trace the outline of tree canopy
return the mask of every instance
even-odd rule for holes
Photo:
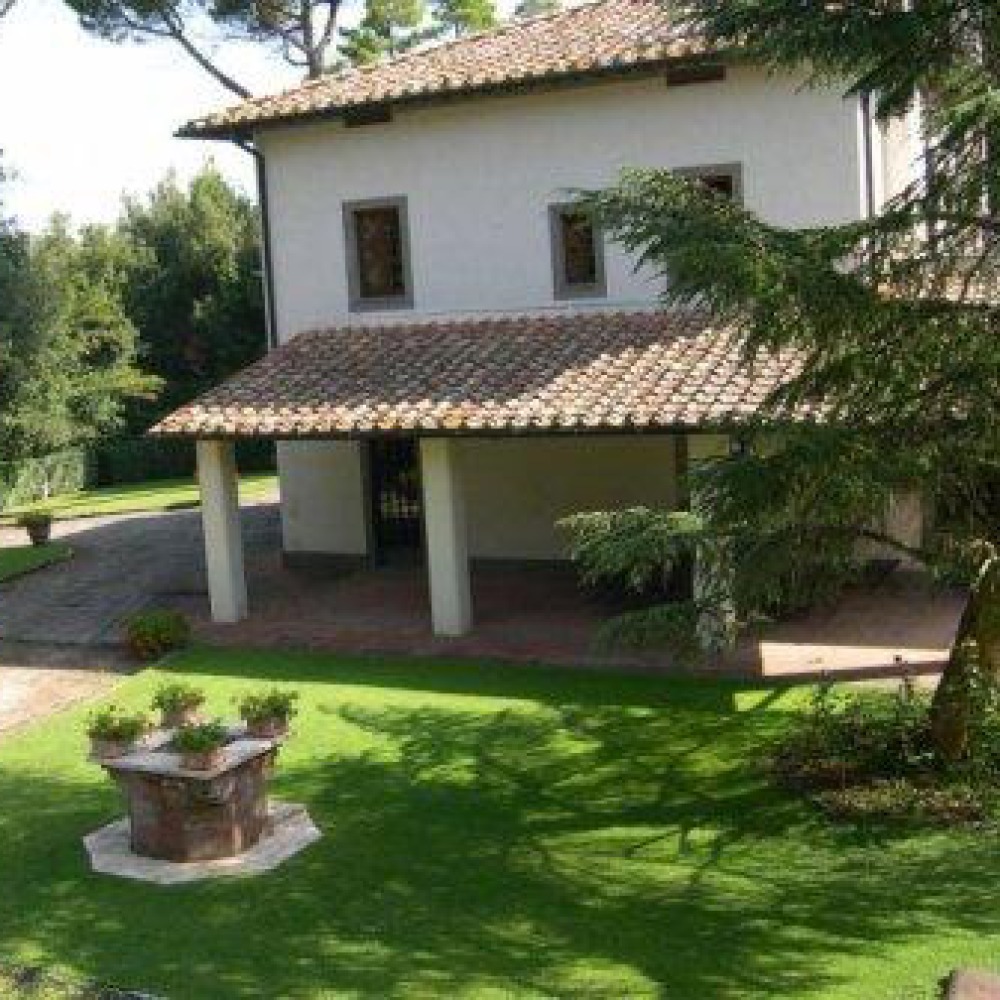
[[[742,331],[748,363],[761,351],[796,350],[803,359],[802,373],[774,395],[758,427],[740,431],[759,446],[712,463],[691,476],[703,504],[703,529],[686,534],[689,547],[722,537],[741,554],[742,609],[749,613],[789,602],[801,591],[802,573],[824,551],[833,567],[846,560],[873,525],[889,490],[918,487],[938,502],[938,542],[917,554],[934,564],[945,551],[966,553],[965,579],[984,581],[1000,532],[996,486],[1000,457],[1000,10],[994,0],[927,0],[907,5],[855,0],[805,6],[797,0],[682,0],[672,8],[683,27],[701,32],[713,46],[778,72],[791,72],[815,85],[831,85],[871,102],[876,119],[887,124],[902,114],[919,114],[927,154],[911,182],[871,219],[801,230],[781,228],[669,171],[626,171],[617,187],[590,196],[591,207],[614,238],[663,275],[668,303],[699,307]],[[804,403],[822,408],[822,421],[793,425],[787,418]],[[651,511],[643,529],[679,539],[677,529]],[[576,525],[582,539],[601,526],[586,519]]]

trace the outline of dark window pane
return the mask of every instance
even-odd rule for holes
[[[565,212],[560,215],[561,238],[563,251],[564,280],[567,287],[597,284],[597,257],[595,231],[592,221],[582,213]]]
[[[733,200],[735,193],[734,177],[730,174],[707,174],[703,175],[699,175],[697,179],[702,185],[711,191],[729,200]]]
[[[359,292],[362,299],[382,299],[405,295],[404,265],[401,224],[399,209],[395,206],[384,206],[356,210],[354,216],[356,235]]]

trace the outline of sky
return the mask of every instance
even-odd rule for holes
[[[124,194],[144,195],[172,168],[182,180],[191,177],[208,158],[246,190],[253,191],[253,174],[249,156],[228,143],[175,139],[172,133],[187,120],[235,101],[235,97],[215,82],[175,46],[167,42],[113,44],[86,34],[61,0],[19,0],[12,13],[0,21],[0,142],[5,166],[17,174],[4,193],[4,210],[26,228],[37,232],[54,212],[67,213],[75,224],[115,220]],[[276,90],[295,81],[299,72],[284,65],[279,56],[253,44],[229,44],[218,53],[226,69],[256,92]]]

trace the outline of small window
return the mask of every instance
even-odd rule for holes
[[[405,198],[346,203],[344,207],[345,237],[348,271],[349,303],[351,310],[406,308],[412,306],[412,287],[410,273],[408,224]]]
[[[555,298],[602,296],[606,295],[603,236],[593,219],[586,211],[574,205],[559,205],[550,207],[550,222],[554,279]]]
[[[716,167],[702,167],[681,169],[676,173],[696,180],[710,191],[737,203],[742,203],[743,198],[742,183],[742,167],[738,164],[729,164]]]

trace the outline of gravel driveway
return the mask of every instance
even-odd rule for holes
[[[120,675],[136,668],[119,646],[126,617],[140,609],[181,597],[205,597],[206,587],[200,512],[193,510],[149,514],[136,514],[58,522],[53,527],[53,537],[71,544],[74,558],[0,585],[0,736],[81,700],[95,698],[111,690]],[[275,504],[246,505],[241,512],[247,553],[279,547],[279,516]],[[24,544],[24,533],[0,528],[0,545]]]
[[[75,558],[0,586],[0,640],[96,646],[121,641],[123,620],[142,608],[177,596],[203,596],[207,593],[200,514],[196,509],[172,512],[136,514],[58,522],[53,527],[53,537],[71,544]],[[271,503],[247,504],[242,510],[243,532],[247,553],[279,547],[279,518],[277,506]],[[23,544],[23,533],[0,528],[0,544]]]

